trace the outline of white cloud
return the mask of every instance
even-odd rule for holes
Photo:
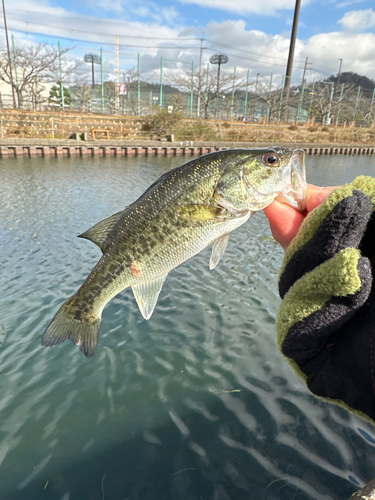
[[[372,8],[368,8],[370,9],[354,11],[346,12],[342,19],[338,21],[345,29],[356,31],[363,31],[371,28],[375,26],[375,12]]]
[[[365,33],[361,34],[348,32],[333,32],[331,33],[321,34],[311,37],[307,42],[304,48],[304,52],[316,68],[322,68],[331,74],[337,74],[339,65],[339,58],[343,58],[342,71],[351,71],[374,78],[375,72],[375,62],[373,55],[375,52],[375,34],[369,33]]]
[[[288,54],[290,33],[276,34],[268,34],[258,30],[248,30],[245,20],[216,22],[212,21],[206,26],[182,25],[183,21],[174,9],[162,8],[157,13],[154,3],[141,4],[149,9],[148,22],[141,22],[137,16],[128,16],[124,21],[119,15],[114,19],[110,19],[104,15],[99,18],[68,11],[61,7],[53,7],[45,0],[12,0],[7,11],[9,17],[8,28],[28,32],[28,34],[15,33],[17,43],[30,43],[39,38],[34,34],[39,31],[54,36],[50,40],[55,46],[59,38],[63,46],[76,46],[66,57],[82,59],[84,54],[91,52],[99,54],[99,48],[103,47],[105,79],[114,78],[114,33],[120,36],[120,69],[137,65],[137,52],[141,54],[141,67],[142,77],[156,82],[159,77],[160,57],[190,61],[194,60],[196,68],[199,63],[200,44],[199,40],[205,31],[204,39],[203,64],[207,64],[210,56],[215,53],[226,53],[229,57],[229,63],[223,67],[223,71],[232,71],[236,66],[238,76],[245,77],[249,68],[250,80],[254,81],[259,72],[259,80],[268,83],[273,72],[273,83],[280,82],[285,71]],[[303,41],[297,39],[293,75],[293,83],[301,80],[304,62],[307,55],[314,69],[322,71],[313,75],[319,79],[337,73],[339,64],[338,58],[343,58],[343,71],[354,71],[373,78],[375,74],[375,64],[373,56],[375,52],[375,34],[367,33],[357,33],[352,30],[319,34]],[[188,70],[188,66],[165,63],[166,77],[173,67],[178,71]],[[367,9],[367,16],[368,20],[375,14],[372,9]],[[182,41],[182,37],[198,39],[195,41]],[[89,72],[89,65],[84,65],[83,71]],[[25,22],[16,22],[14,18],[23,19]],[[308,78],[312,79],[313,72],[309,71]],[[32,23],[41,23],[46,26],[41,27]],[[62,26],[65,30],[58,30],[55,26]],[[164,21],[169,15],[168,24]],[[273,3],[268,0],[268,7]],[[150,37],[145,40],[139,37]],[[288,3],[294,5],[294,0]],[[74,39],[83,41],[77,43]]]
[[[246,15],[250,13],[258,14],[275,15],[278,11],[285,10],[293,10],[295,6],[295,0],[261,0],[263,1],[241,0],[230,1],[226,0],[178,0],[184,4],[194,4],[203,8],[218,9],[229,12],[233,12],[242,15]],[[306,5],[313,0],[304,0],[304,5]]]
[[[68,11],[61,7],[51,7],[48,2],[32,0],[14,0],[7,9],[8,25],[9,32],[13,30],[30,34],[42,33],[48,36],[76,39],[81,39],[89,43],[92,42],[105,44],[113,42],[115,34],[126,36],[128,41],[132,37],[148,36],[152,38],[158,37],[177,38],[180,27],[176,24],[173,28],[163,25],[164,15],[171,21],[174,17],[173,11],[160,9],[158,14],[148,12],[148,23],[137,20],[124,20],[119,18],[111,19],[104,16],[100,17],[89,15],[84,15]],[[120,4],[116,0],[109,3],[114,8],[118,9]],[[24,37],[27,35],[19,35]]]
[[[366,0],[349,0],[341,2],[336,5],[337,8],[345,8],[352,5],[362,3]]]

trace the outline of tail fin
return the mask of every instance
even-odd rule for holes
[[[69,299],[61,307],[43,334],[41,342],[43,346],[51,347],[66,340],[71,340],[74,344],[78,345],[81,352],[88,358],[94,356],[97,348],[101,321],[99,316],[93,321],[89,322],[85,320],[76,319],[69,306]]]

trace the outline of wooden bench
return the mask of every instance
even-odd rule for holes
[[[104,129],[92,129],[92,136],[95,141],[96,139],[96,135],[94,134],[105,134],[105,139],[109,140],[109,131]]]

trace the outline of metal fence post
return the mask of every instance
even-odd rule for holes
[[[353,121],[355,121],[355,119],[358,103],[360,92],[361,86],[359,86],[358,89],[356,101],[353,115]]]
[[[138,62],[137,66],[138,76],[138,115],[139,117],[141,113],[140,112],[140,55],[138,52]]]
[[[163,56],[161,56],[160,71],[160,93],[159,106],[162,107],[162,80],[163,62]]]
[[[104,92],[103,73],[103,57],[102,48],[100,48],[100,55],[101,73],[101,99],[102,113],[103,115],[105,110],[104,107]],[[115,90],[118,91],[118,89]]]
[[[59,60],[59,64],[60,80],[60,86],[61,104],[63,111],[65,107],[64,96],[64,91],[62,79],[62,75],[61,56],[61,52],[60,41],[58,41]]]

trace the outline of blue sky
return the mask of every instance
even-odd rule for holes
[[[104,69],[106,78],[113,78],[115,65],[114,34],[119,35],[120,49],[120,71],[136,65],[138,52],[140,56],[142,74],[145,79],[158,81],[160,57],[194,62],[196,68],[199,63],[200,38],[204,38],[203,65],[207,64],[209,57],[215,53],[227,53],[230,61],[224,70],[231,71],[236,67],[237,75],[244,77],[250,69],[250,78],[254,80],[256,76],[266,84],[272,72],[274,82],[281,81],[286,65],[295,0],[163,0],[159,1],[139,0],[134,1],[122,0],[5,0],[9,33],[14,35],[15,44],[29,44],[41,41],[56,45],[59,39],[64,47],[73,47],[66,57],[80,60],[86,52],[98,53],[103,48]],[[308,56],[307,79],[322,79],[339,72],[339,59],[342,59],[342,71],[354,71],[375,79],[375,7],[373,1],[359,0],[302,0],[293,76],[296,82],[301,78],[305,60]],[[171,62],[165,64],[165,72],[178,72],[189,67]],[[84,65],[82,72],[89,75],[89,67]],[[2,41],[5,46],[4,29]]]

